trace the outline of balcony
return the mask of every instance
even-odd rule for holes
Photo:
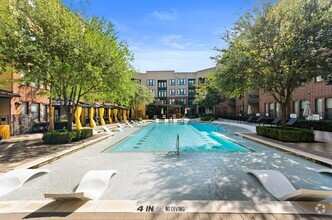
[[[248,104],[258,104],[259,102],[259,95],[257,94],[251,94],[249,95]]]
[[[236,106],[236,99],[234,98],[228,98],[228,106]]]

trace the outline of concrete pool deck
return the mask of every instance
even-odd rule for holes
[[[274,147],[278,149],[292,153],[297,155],[323,164],[332,168],[332,132],[320,131],[314,130],[316,142],[312,143],[292,143],[275,140],[265,137],[260,136],[256,134],[256,124],[248,124],[238,123],[232,120],[221,120],[213,122],[216,123],[232,126],[235,126],[247,129],[251,132],[241,133],[237,132],[236,135],[270,146]]]
[[[212,201],[182,200],[173,200],[169,202],[165,202],[158,200],[151,200],[151,202],[136,200],[110,200],[104,199],[113,194],[112,189],[105,198],[99,201],[79,202],[52,202],[49,200],[36,199],[31,201],[26,199],[22,200],[20,198],[10,201],[0,201],[0,219],[32,219],[36,218],[41,219],[52,219],[56,218],[75,219],[308,219],[328,219],[328,215],[332,215],[332,203],[320,203],[324,205],[325,209],[324,215],[318,215],[316,208],[319,203],[302,202],[254,201],[220,201],[216,200]],[[63,174],[58,172],[61,167],[68,167],[68,164],[86,166],[90,162],[94,160],[92,156],[92,152],[99,152],[105,148],[104,140],[95,145],[75,153],[63,158],[65,160],[75,157],[81,158],[79,162],[66,163],[60,166],[49,164],[48,167],[59,173],[49,177],[48,182],[54,182],[57,184],[62,185],[61,181],[55,176]],[[152,205],[157,206],[175,205],[186,207],[186,213],[137,213],[137,207],[141,205]],[[127,128],[124,132],[118,133],[113,137],[105,137],[115,143],[132,134],[141,128]],[[115,156],[112,160],[103,161],[96,157],[96,161],[100,162],[105,166],[113,167],[112,163],[120,163]],[[78,174],[70,175],[77,183],[85,171],[94,167],[86,167],[82,170],[77,170]],[[37,183],[34,189],[46,187],[38,184],[36,179],[26,184],[33,185]],[[121,182],[117,183],[115,181],[115,185],[122,194],[128,189],[120,187]],[[62,190],[71,191],[73,184],[62,188]],[[159,165],[167,165],[161,156],[157,158],[161,160]],[[118,174],[123,174],[127,167],[122,163],[123,168],[116,167],[123,170]],[[127,158],[128,162],[136,158],[132,155]],[[138,180],[147,183],[149,179],[143,178]],[[126,175],[129,175],[129,181],[133,171],[129,171]],[[137,169],[143,169],[147,168],[137,165]],[[29,195],[23,193],[22,196],[28,198]],[[109,187],[113,188],[112,178]],[[148,189],[152,186],[146,183]],[[182,166],[179,162],[176,166]],[[166,158],[168,161],[173,158]],[[163,173],[163,168],[159,170]],[[84,150],[88,152],[83,154]],[[124,158],[127,155],[123,154]]]

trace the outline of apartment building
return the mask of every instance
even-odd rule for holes
[[[18,134],[23,133],[31,129],[32,123],[40,122],[44,122],[48,121],[48,114],[47,116],[49,99],[46,93],[45,86],[37,82],[27,83],[21,83],[17,80],[24,77],[24,73],[16,73],[12,71],[8,71],[5,73],[0,74],[0,82],[2,83],[0,86],[0,125],[9,125],[11,134]]]
[[[306,104],[309,103],[310,109],[312,114],[318,114],[322,120],[323,119],[332,120],[332,83],[329,78],[325,80],[321,77],[316,77],[306,84],[305,84],[294,90],[291,101],[287,107],[287,115],[292,114],[296,114],[298,118],[303,118],[303,112]],[[251,91],[246,91],[244,95],[238,98],[229,99],[225,98],[217,107],[216,114],[236,114],[247,115],[249,106],[250,106],[252,114],[258,113],[265,116],[273,117],[280,116],[280,109],[278,104],[272,96],[266,93]]]
[[[205,75],[214,70],[214,68],[210,68],[194,72],[186,72],[164,71],[148,71],[144,73],[138,73],[136,76],[136,80],[141,83],[147,86],[150,91],[154,94],[156,101],[153,103],[147,106],[145,114],[152,118],[155,115],[161,115],[161,111],[166,112],[163,114],[170,118],[174,115],[180,116],[186,114],[194,114],[199,112],[199,110],[204,111],[204,109],[197,109],[194,104],[196,84],[198,82],[205,82]]]

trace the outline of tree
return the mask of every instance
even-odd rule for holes
[[[136,83],[136,91],[132,97],[132,102],[131,106],[133,107],[135,118],[139,117],[138,116],[137,113],[137,109],[139,105],[144,105],[149,104],[153,102],[155,98],[154,96],[147,87],[139,83]]]
[[[291,99],[292,92],[303,83],[307,83],[315,76],[325,76],[331,73],[332,67],[331,51],[332,41],[332,10],[331,1],[327,0],[279,0],[274,6],[270,3],[265,3],[253,10],[253,12],[247,12],[238,20],[233,28],[225,34],[223,38],[229,45],[228,49],[220,50],[221,54],[215,58],[218,62],[220,67],[216,74],[215,80],[212,84],[222,92],[233,97],[239,96],[245,89],[256,89],[271,94],[280,105],[282,123],[282,127],[286,127],[286,109]]]
[[[27,70],[27,78],[40,80],[50,88],[51,95],[62,99],[62,103],[66,111],[68,122],[68,130],[72,129],[73,115],[79,101],[83,98],[88,98],[90,94],[98,94],[103,93],[120,94],[125,84],[130,82],[135,73],[130,63],[133,58],[126,44],[118,41],[113,24],[103,19],[95,18],[83,18],[79,12],[73,12],[63,6],[59,0],[40,0],[36,1],[16,0],[2,10],[1,16],[9,16],[9,23],[0,28],[4,29],[2,48],[0,56],[2,63],[12,63],[18,69]]]
[[[202,106],[207,108],[211,108],[220,103],[221,99],[221,95],[219,91],[214,87],[210,85],[210,83],[211,79],[215,76],[212,74],[208,74],[207,77],[207,82],[205,83],[197,83],[195,93],[195,97],[194,104],[197,105]]]

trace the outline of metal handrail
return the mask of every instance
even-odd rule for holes
[[[179,156],[179,134],[177,134],[176,145],[177,156],[178,154]]]

